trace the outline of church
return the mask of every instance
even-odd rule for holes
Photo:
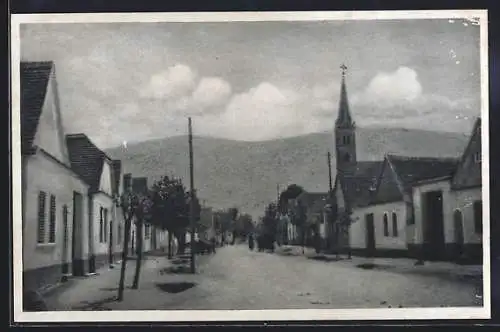
[[[482,255],[482,245],[481,134],[480,117],[476,120],[467,147],[460,158],[440,158],[403,156],[386,154],[382,160],[374,161],[361,161],[357,160],[356,139],[356,126],[351,114],[345,80],[347,67],[341,65],[342,75],[339,108],[334,131],[336,163],[336,173],[333,190],[333,201],[335,216],[328,235],[333,251],[363,256],[408,257],[423,260],[481,261]],[[458,179],[462,179],[463,186],[457,185]]]

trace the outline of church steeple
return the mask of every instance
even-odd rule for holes
[[[340,67],[342,71],[341,89],[339,105],[339,110],[336,122],[336,127],[354,127],[354,123],[351,116],[349,108],[346,85],[345,83],[345,79],[347,68],[344,63]]]
[[[345,174],[355,166],[357,161],[356,152],[355,125],[350,113],[345,80],[347,67],[343,64],[341,65],[342,75],[341,87],[338,116],[335,125],[335,144],[337,172],[341,174]]]

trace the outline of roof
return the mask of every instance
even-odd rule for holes
[[[112,163],[113,183],[113,191],[115,194],[119,194],[120,190],[121,171],[122,165],[120,160],[113,160]]]
[[[408,190],[415,185],[428,180],[436,180],[451,177],[457,166],[458,162],[458,158],[445,158],[423,157],[411,157],[391,155],[387,155],[386,157],[392,166],[405,189]]]
[[[346,127],[351,128],[354,124],[350,113],[346,87],[345,83],[345,79],[343,75],[341,85],[341,89],[339,105],[339,110],[336,122],[336,126],[339,127]]]
[[[477,152],[481,152],[481,119],[479,116],[475,121],[468,143],[462,154],[458,165],[452,179],[452,189],[456,190],[459,189],[464,189],[474,187],[481,187],[482,183],[481,168],[481,164],[467,164],[470,155]]]
[[[99,190],[100,179],[105,159],[110,159],[103,151],[96,147],[92,141],[84,134],[73,134],[69,135],[66,135],[66,141],[72,170],[82,177],[90,186],[90,191],[95,192]]]
[[[36,133],[46,94],[50,78],[54,65],[52,61],[46,61],[44,62],[21,62],[20,67],[20,80],[21,98],[20,102],[21,110],[21,134],[22,140],[21,147],[23,155],[32,153],[33,143]]]
[[[369,189],[374,188],[381,173],[382,168],[384,161],[362,161],[356,163],[355,167],[350,172],[338,177],[339,179],[348,209],[355,207],[360,207],[368,205],[370,203],[373,190]]]

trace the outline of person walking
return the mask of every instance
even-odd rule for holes
[[[249,247],[249,248],[252,252],[254,248],[254,241],[252,233],[251,235],[250,233],[248,241]]]

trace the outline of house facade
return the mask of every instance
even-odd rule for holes
[[[123,238],[122,231],[123,217],[119,209],[117,198],[119,185],[116,179],[120,177],[117,166],[118,162],[112,159],[101,150],[84,134],[67,134],[66,138],[72,169],[84,179],[89,186],[87,210],[88,214],[88,236],[89,255],[87,265],[87,271],[94,274],[97,269],[105,265],[111,265],[119,259],[121,249],[117,240]],[[119,228],[121,233],[118,235]]]
[[[52,62],[21,62],[21,115],[22,191],[23,257],[23,288],[28,289],[39,289],[65,279],[71,275],[84,275],[83,263],[88,255],[88,242],[84,241],[88,236],[87,230],[88,214],[86,209],[88,185],[81,176],[71,169],[62,123],[57,87],[55,67]]]

